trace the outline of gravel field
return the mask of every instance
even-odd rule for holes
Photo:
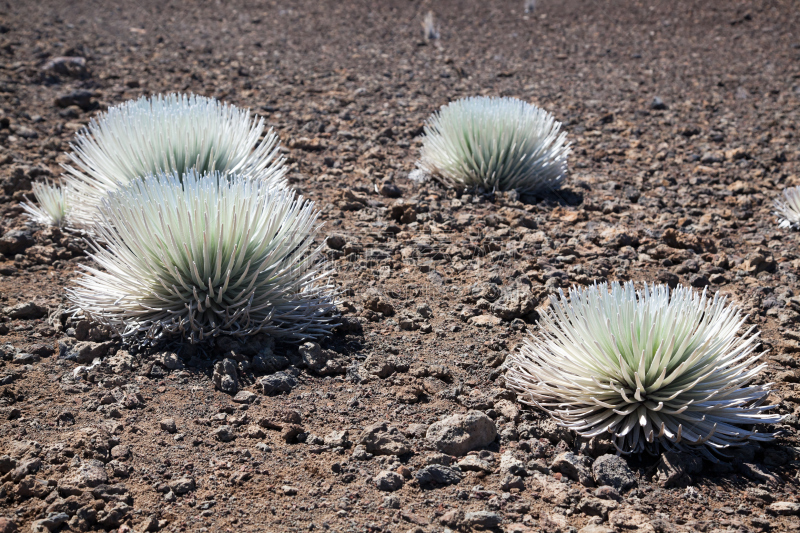
[[[25,0],[0,4],[0,528],[0,532],[136,531],[537,532],[747,532],[799,530],[800,302],[798,233],[778,227],[772,203],[785,187],[800,185],[800,4],[796,1],[542,0],[526,15],[522,1],[160,1],[119,2]],[[66,292],[89,247],[76,235],[31,224],[18,206],[34,180],[60,176],[76,132],[107,107],[139,96],[177,91],[216,97],[261,115],[281,138],[290,184],[320,207],[327,257],[341,291],[343,324],[319,345],[276,343],[265,335],[198,346],[162,345],[145,349],[122,345],[103,328],[71,317]],[[767,369],[759,381],[775,383],[770,401],[785,418],[774,443],[745,445],[717,464],[687,453],[617,457],[609,439],[580,440],[506,389],[501,364],[537,326],[549,295],[569,286],[616,280],[687,285],[728,296],[760,331]],[[445,102],[472,95],[511,96],[542,106],[563,123],[573,147],[565,186],[545,197],[522,197],[516,193],[458,194],[433,182],[411,182],[425,120]],[[426,41],[421,23],[433,11],[441,37]]]

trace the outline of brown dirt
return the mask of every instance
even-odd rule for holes
[[[0,5],[0,170],[4,234],[27,227],[17,205],[32,178],[58,174],[74,132],[101,109],[141,95],[180,90],[221,98],[266,117],[283,139],[293,185],[322,208],[327,234],[344,236],[345,247],[329,252],[346,298],[341,308],[350,326],[322,344],[334,366],[327,377],[301,367],[295,389],[278,396],[260,395],[257,373],[241,371],[241,388],[259,393],[254,404],[238,404],[213,386],[209,359],[232,354],[245,369],[266,339],[178,352],[187,367],[169,370],[161,352],[135,354],[133,369],[114,371],[108,361],[73,380],[77,362],[59,357],[59,348],[80,339],[110,356],[123,350],[102,332],[61,314],[76,263],[88,261],[75,238],[31,227],[33,240],[17,251],[7,248],[0,286],[4,307],[32,301],[43,307],[32,320],[2,315],[4,359],[0,364],[0,452],[19,466],[40,459],[39,471],[0,479],[0,513],[26,532],[34,521],[63,510],[68,518],[61,530],[150,531],[444,531],[496,526],[509,531],[576,531],[593,520],[583,503],[593,490],[558,474],[548,478],[529,467],[520,487],[507,488],[497,466],[505,451],[548,469],[555,454],[575,448],[590,456],[598,454],[550,426],[537,410],[510,410],[498,365],[535,325],[536,312],[495,307],[475,295],[518,290],[537,306],[557,287],[603,280],[677,281],[723,292],[750,314],[770,352],[765,380],[777,381],[773,399],[788,417],[775,444],[744,448],[731,463],[711,464],[665,488],[656,481],[658,457],[628,457],[639,486],[625,493],[617,511],[591,531],[797,531],[799,506],[778,514],[770,501],[797,502],[797,446],[800,333],[797,233],[777,229],[771,203],[785,186],[799,185],[800,9],[790,0],[756,2],[688,1],[540,2],[534,14],[523,15],[521,1],[253,2],[57,2],[46,0]],[[563,121],[574,146],[567,185],[556,195],[521,202],[513,195],[457,196],[433,183],[418,185],[407,180],[419,150],[420,127],[431,112],[452,99],[476,94],[516,96],[547,108]],[[422,486],[412,477],[388,502],[373,478],[387,468],[414,474],[430,461],[442,461],[415,427],[472,408],[493,416],[500,436],[481,455],[496,460],[491,473],[464,472],[461,482],[447,487]],[[364,428],[382,420],[408,434],[412,454],[357,460],[352,455]],[[46,74],[41,68],[54,56],[84,56],[88,73]],[[420,22],[431,8],[442,28],[439,41],[424,42]],[[80,89],[92,93],[82,108],[57,106],[57,99]],[[296,347],[278,344],[274,351],[302,367]],[[347,429],[349,445],[325,444],[324,436]],[[188,476],[196,487],[177,497],[169,490]],[[386,181],[400,187],[401,198],[387,198],[378,191]],[[11,362],[17,352],[37,354],[28,365]],[[114,489],[89,487],[103,472]],[[175,419],[177,434],[160,429],[164,418]],[[218,427],[229,426],[234,440],[221,442]],[[77,478],[96,464],[94,481]],[[467,319],[477,312],[488,327]]]

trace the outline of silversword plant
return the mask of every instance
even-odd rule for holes
[[[505,97],[470,97],[447,104],[431,117],[426,124],[419,167],[448,186],[456,188],[495,190],[516,190],[522,193],[536,193],[555,188],[563,181],[567,168],[567,159],[570,149],[565,132],[560,132],[561,124],[548,112],[521,100]]]
[[[106,245],[93,247],[96,266],[83,265],[83,272],[68,294],[76,309],[95,321],[113,327],[124,336],[142,335],[151,338],[166,334],[181,335],[193,342],[220,335],[241,336],[264,332],[280,338],[303,339],[324,335],[337,324],[331,315],[335,309],[334,292],[319,264],[320,248],[313,243],[319,226],[313,204],[287,189],[270,187],[267,182],[216,172],[202,174],[190,169],[181,179],[176,173],[160,174],[136,180],[108,194],[99,207],[99,220],[93,232]]]
[[[764,413],[774,406],[762,405],[770,391],[769,384],[751,384],[766,365],[758,362],[763,354],[752,355],[759,341],[752,327],[742,335],[736,335],[745,320],[737,309],[717,294],[712,298],[680,286],[671,291],[666,285],[645,286],[637,292],[633,283],[616,283],[569,289],[569,296],[551,297],[551,306],[541,319],[542,335],[527,339],[519,352],[512,354],[506,364],[506,383],[519,394],[522,401],[543,409],[562,425],[586,437],[608,434],[621,452],[656,451],[660,448],[696,446],[706,454],[751,440],[770,440],[775,434],[758,432],[754,425],[780,422],[781,415]]]
[[[25,196],[26,202],[22,202],[20,205],[24,210],[29,218],[33,221],[43,225],[62,226],[66,221],[70,211],[69,193],[66,189],[56,184],[46,181],[32,183],[32,191],[36,200],[35,204]]]
[[[775,214],[779,217],[779,227],[786,228],[800,229],[800,187],[790,187],[783,190],[783,201],[779,198],[774,201],[774,206],[776,210]]]
[[[277,157],[279,145],[277,135],[270,130],[259,140],[265,129],[264,119],[251,119],[248,110],[225,104],[215,99],[195,95],[169,94],[134,100],[110,108],[78,133],[70,158],[74,166],[66,165],[65,183],[74,194],[74,208],[69,221],[78,228],[93,224],[97,206],[108,191],[112,191],[139,177],[160,172],[174,172],[181,176],[189,169],[205,172],[217,171],[260,179],[271,184],[280,184],[286,171],[282,158]]]

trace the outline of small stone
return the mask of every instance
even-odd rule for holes
[[[265,437],[266,433],[259,426],[255,425],[249,425],[246,431],[247,438],[261,439]]]
[[[469,528],[486,530],[498,528],[502,522],[502,516],[496,513],[488,511],[478,511],[476,512],[469,512],[464,515],[464,522]]]
[[[235,439],[236,437],[231,426],[227,425],[224,425],[217,428],[213,433],[214,437],[218,440],[222,442],[229,442]]]
[[[182,495],[195,490],[196,484],[194,478],[190,477],[182,477],[169,483],[169,487],[171,491],[178,495]]]
[[[313,372],[319,372],[325,365],[327,361],[327,358],[324,354],[319,344],[314,342],[307,342],[299,347],[298,351],[305,365]]]
[[[169,370],[177,370],[184,369],[185,365],[178,355],[173,352],[168,352],[161,354],[160,361],[165,368]]]
[[[783,501],[773,503],[768,507],[769,511],[776,514],[785,516],[788,515],[796,515],[800,514],[800,503]]]
[[[525,486],[524,481],[522,477],[508,474],[503,477],[500,484],[501,491],[508,492],[513,488],[523,490]]]
[[[283,485],[282,488],[283,493],[288,496],[293,496],[297,494],[299,490],[295,487],[287,485]]]
[[[286,392],[290,392],[297,384],[295,377],[287,371],[281,371],[264,377],[259,380],[259,384],[261,385],[263,394],[268,395],[274,395]]]
[[[358,445],[354,447],[354,448],[351,456],[353,460],[364,461],[368,460],[374,457],[373,454],[367,452],[366,447],[362,445]]]
[[[281,432],[281,437],[285,442],[289,443],[293,442],[303,432],[303,428],[296,424],[286,424],[283,428]]]
[[[571,479],[579,482],[586,487],[594,487],[595,485],[591,470],[587,466],[587,458],[583,456],[578,456],[571,452],[565,452],[556,456],[550,468],[555,472],[559,472]]]
[[[170,434],[173,434],[177,432],[177,429],[175,420],[171,418],[166,418],[159,421],[160,428]]]
[[[31,530],[35,533],[49,533],[57,531],[62,525],[70,519],[69,515],[63,512],[55,512],[49,514],[46,518],[34,521],[31,526]]]
[[[595,497],[608,500],[613,500],[617,502],[621,502],[622,498],[620,494],[617,490],[612,487],[607,485],[604,485],[597,488],[593,493]]]
[[[439,450],[450,455],[461,456],[474,449],[485,446],[493,442],[497,434],[496,426],[488,416],[479,411],[469,411],[466,415],[456,414],[434,423],[429,426],[426,435],[426,439]]]
[[[383,502],[383,506],[388,509],[399,509],[401,505],[400,499],[394,495],[389,495],[384,497]]]
[[[334,431],[324,437],[324,444],[328,446],[335,447],[342,447],[346,446],[348,442],[348,438],[349,434],[347,430],[341,431]]]
[[[615,529],[601,524],[589,523],[578,531],[578,533],[617,533]]]
[[[463,471],[473,471],[482,472],[488,474],[494,471],[492,466],[487,462],[482,460],[476,455],[469,455],[457,463],[459,467]]]
[[[585,514],[591,516],[598,516],[604,519],[607,519],[609,512],[617,509],[618,505],[616,501],[596,498],[583,498],[578,505],[578,509]]]
[[[86,59],[78,56],[62,56],[52,58],[42,67],[42,71],[49,76],[54,76],[57,78],[61,76],[66,77],[80,79],[84,78],[88,76],[88,71],[86,67]]]
[[[504,474],[508,474],[516,476],[526,476],[527,473],[523,462],[512,455],[510,451],[508,451],[502,455],[500,459],[500,472]]]
[[[94,459],[90,459],[82,462],[73,475],[68,478],[68,484],[82,486],[95,487],[108,482],[108,477],[102,462]]]
[[[359,442],[365,446],[366,451],[375,455],[404,455],[411,452],[411,445],[403,434],[395,427],[389,426],[387,422],[380,422],[367,427],[359,438]]]
[[[65,108],[74,105],[80,107],[82,110],[87,111],[93,109],[97,104],[92,99],[95,95],[93,92],[85,90],[76,90],[71,92],[62,94],[57,97],[55,101],[56,107]]]
[[[378,490],[386,492],[393,492],[400,489],[404,484],[404,480],[402,476],[396,472],[392,471],[381,471],[375,478],[375,483]]]
[[[606,454],[597,458],[592,466],[592,470],[594,478],[598,485],[609,485],[622,493],[636,486],[637,482],[635,475],[626,462],[622,457],[610,454]]]
[[[25,365],[37,363],[42,359],[37,355],[29,353],[22,352],[16,354],[13,358],[12,363],[20,365]]]
[[[667,105],[665,104],[661,98],[656,96],[652,100],[650,105],[651,109],[658,110],[663,110],[667,109]]]
[[[111,456],[115,459],[119,459],[123,460],[128,458],[131,454],[129,446],[123,445],[116,445],[111,450]]]
[[[40,318],[46,315],[47,309],[33,302],[27,302],[21,303],[3,309],[3,314],[13,319],[33,319]]]
[[[238,389],[238,376],[236,366],[236,361],[230,358],[225,358],[224,360],[215,364],[212,379],[216,388],[222,391],[233,395],[237,393]]]
[[[257,395],[249,391],[239,391],[232,399],[233,402],[243,404],[248,404],[252,403],[257,399]]]
[[[462,479],[462,475],[459,469],[447,466],[433,464],[435,465],[428,465],[417,471],[414,476],[420,485],[438,484],[439,485],[450,485],[459,483]]]
[[[475,326],[491,328],[501,325],[503,321],[502,319],[496,316],[492,315],[479,315],[470,318],[469,322]]]

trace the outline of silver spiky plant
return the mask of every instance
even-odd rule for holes
[[[800,229],[800,187],[790,187],[783,190],[783,201],[779,198],[775,199],[774,206],[776,210],[775,215],[779,216],[779,227],[784,228],[789,228]]]
[[[562,425],[586,437],[608,434],[622,452],[656,451],[660,448],[695,446],[709,456],[750,439],[763,441],[773,438],[774,434],[757,432],[752,425],[779,422],[782,416],[763,412],[774,407],[762,405],[770,391],[769,384],[751,385],[766,364],[756,364],[764,354],[753,355],[759,336],[750,329],[740,336],[736,334],[745,320],[737,309],[717,294],[712,299],[680,285],[671,291],[666,285],[646,286],[637,292],[633,283],[616,283],[569,289],[569,299],[560,290],[560,298],[551,297],[551,306],[542,318],[542,336],[527,339],[519,352],[512,354],[506,363],[506,383],[520,395],[522,401],[543,409]]]
[[[36,200],[36,204],[25,196],[26,202],[22,202],[20,205],[25,211],[27,216],[34,222],[45,225],[62,226],[66,221],[70,211],[70,205],[69,194],[67,189],[47,181],[42,182],[36,182],[32,184],[32,191]]]
[[[517,190],[522,193],[536,193],[555,188],[563,181],[567,168],[567,158],[570,151],[565,132],[560,133],[561,123],[544,110],[515,98],[470,97],[447,104],[431,117],[426,124],[419,167],[448,186],[456,188],[481,188],[487,191],[498,190]]]
[[[78,133],[70,158],[74,165],[65,165],[65,183],[74,194],[74,206],[69,222],[76,227],[86,227],[93,223],[97,207],[108,191],[117,189],[134,179],[159,172],[175,172],[180,176],[189,169],[205,172],[217,171],[257,178],[274,185],[281,184],[286,171],[283,158],[277,157],[279,144],[277,135],[270,130],[264,135],[265,126],[263,118],[256,120],[251,118],[248,110],[223,103],[215,99],[195,95],[169,94],[132,100],[110,108]]]
[[[181,179],[176,173],[148,176],[109,193],[98,208],[99,220],[93,231],[105,247],[94,246],[93,258],[97,266],[83,266],[83,272],[68,294],[76,309],[95,321],[113,327],[124,336],[143,335],[152,338],[164,333],[181,335],[194,342],[218,335],[242,336],[263,332],[279,337],[302,339],[322,336],[337,324],[330,315],[335,309],[335,294],[319,264],[320,248],[312,242],[320,226],[313,203],[284,188],[273,188],[263,181],[215,172],[202,175],[190,169]]]

